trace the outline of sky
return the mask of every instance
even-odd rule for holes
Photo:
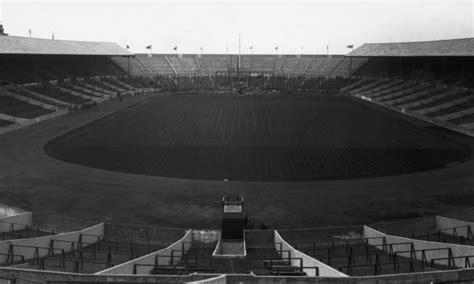
[[[241,54],[270,54],[326,54],[328,46],[330,54],[345,54],[349,52],[347,45],[359,46],[364,43],[436,40],[442,39],[474,37],[473,0],[465,1],[450,0],[440,1],[415,0],[383,1],[316,1],[214,1],[115,1],[111,0],[87,1],[0,0],[0,19],[7,33],[16,36],[28,36],[31,28],[32,37],[51,38],[53,32],[55,39],[116,42],[124,47],[129,44],[131,53],[147,53],[146,46],[151,45],[153,53],[174,53],[173,49],[176,45],[178,53],[201,53],[201,46],[203,53],[239,53],[239,33],[241,38]]]

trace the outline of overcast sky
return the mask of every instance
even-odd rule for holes
[[[241,33],[242,53],[251,53],[249,46],[253,46],[253,53],[275,53],[275,47],[279,46],[279,54],[300,54],[302,45],[304,54],[325,54],[327,45],[331,54],[346,54],[349,50],[345,47],[350,44],[357,46],[367,42],[387,42],[431,40],[468,37],[473,37],[473,1],[306,1],[302,2],[246,1],[239,2],[235,1],[204,2],[198,1],[153,1],[22,1],[0,0],[0,18],[8,34],[18,36],[27,36],[30,28],[33,37],[50,38],[53,31],[56,39],[116,42],[123,46],[129,45],[132,52],[141,53],[145,52],[145,46],[152,44],[154,53],[173,53],[172,48],[177,45],[179,53],[200,53],[201,46],[204,53],[226,53],[227,46],[230,53],[238,53],[238,34]]]

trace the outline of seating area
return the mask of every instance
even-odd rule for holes
[[[103,224],[91,225],[91,222],[64,218],[56,216],[41,214],[32,214],[30,218],[19,217],[17,224],[10,219],[0,220],[1,241],[15,241],[3,246],[0,252],[1,266],[75,273],[95,273],[161,249],[183,236],[184,230],[167,228],[131,226],[116,224]],[[53,223],[55,227],[46,227],[45,224]]]
[[[73,56],[51,55],[2,55],[0,58],[0,78],[5,81],[16,84],[35,82],[46,80],[53,80],[80,77],[86,77],[100,75],[124,75],[123,71],[106,56]]]
[[[166,55],[167,60],[169,61],[170,65],[172,65],[178,74],[199,74],[200,71],[196,63],[196,59],[195,59],[194,55],[184,55],[180,56],[176,55]]]
[[[74,105],[78,105],[90,102],[90,100],[82,98],[83,97],[77,96],[76,96],[68,92],[60,90],[59,88],[50,84],[40,84],[42,85],[31,86],[33,87],[28,87],[26,88],[32,91],[54,99],[63,102]]]
[[[162,245],[156,245],[152,243],[144,243],[131,239],[127,241],[118,240],[118,239],[112,241],[103,239],[98,235],[88,235],[89,238],[97,238],[98,241],[93,243],[85,243],[80,240],[76,241],[52,240],[49,247],[39,247],[34,249],[44,250],[48,250],[48,255],[44,257],[35,257],[29,260],[21,267],[32,269],[48,270],[78,273],[94,273],[112,267],[116,265],[139,257],[162,248]],[[64,249],[57,249],[53,246],[60,244],[71,248],[67,251]],[[12,250],[14,252],[17,246],[13,245]]]
[[[96,224],[92,222],[52,215],[19,211],[17,223],[11,221],[16,215],[4,217],[9,219],[0,220],[0,230],[5,241],[0,252],[1,267],[9,268],[69,273],[64,275],[93,274],[109,277],[138,274],[142,277],[175,277],[189,275],[223,275],[221,274],[291,277],[316,276],[345,278],[349,276],[381,276],[397,274],[404,278],[409,273],[451,271],[457,271],[461,268],[471,268],[474,260],[474,249],[472,245],[472,222],[448,217],[435,216],[382,223],[366,226],[330,227],[310,229],[266,230],[244,230],[245,253],[233,256],[214,254],[221,232],[216,230],[188,230],[159,227],[118,224]],[[55,224],[46,228],[45,224]]]
[[[150,68],[145,66],[142,62],[137,59],[138,55],[136,57],[128,58],[115,56],[111,58],[112,62],[125,72],[129,72],[131,74],[129,75],[138,76],[150,76],[152,75],[152,71]]]
[[[141,63],[148,70],[154,75],[159,74],[174,74],[176,73],[174,68],[175,67],[171,65],[169,60],[166,55],[154,55],[151,57],[141,55],[137,55],[136,57],[137,61]]]
[[[112,79],[108,82],[112,82],[113,84],[120,85],[126,88],[126,89],[130,89],[130,87],[137,89],[144,88],[152,87],[156,84],[150,79],[146,77],[135,77],[129,76],[127,77],[123,76],[121,77],[117,77],[114,83]]]
[[[53,111],[22,101],[4,95],[0,95],[0,114],[4,114],[15,117],[29,119],[35,118],[44,115],[48,114],[53,112]]]
[[[473,61],[473,57],[445,57],[441,56],[425,57],[419,57],[375,57],[368,60],[366,64],[361,65],[354,75],[362,77],[385,78],[408,80],[413,80],[435,84],[446,85],[456,87],[474,87],[474,79]]]
[[[128,62],[126,58],[118,57],[113,57],[112,60],[124,70],[130,69],[130,75],[137,76],[151,77],[157,75],[171,74],[180,75],[210,75],[214,76],[217,72],[226,72],[230,70],[237,70],[239,58],[238,55],[226,55],[214,54],[196,55],[188,54],[184,55],[168,54],[153,54],[151,57],[146,54],[138,54]],[[353,59],[351,67],[349,59],[341,55],[325,56],[327,55],[241,55],[240,62],[240,71],[265,72],[270,72],[281,75],[301,75],[325,77],[348,77],[350,69],[355,70],[367,62],[367,59]]]
[[[286,56],[286,57],[278,73],[281,74],[304,74],[307,67],[311,62],[311,57],[303,56]]]
[[[272,72],[276,73],[281,63],[281,58],[276,55],[241,55],[241,61],[242,67],[246,70],[264,72]]]
[[[197,61],[201,70],[202,74],[215,75],[217,71],[223,72],[221,71],[236,70],[238,62],[238,58],[236,56],[224,55],[202,55],[197,57]]]
[[[458,226],[449,228],[445,228],[437,230],[420,231],[412,233],[411,238],[416,239],[438,242],[451,243],[465,245],[474,245],[474,240],[471,228],[469,225]]]
[[[422,218],[388,222],[362,227],[358,226],[311,229],[285,230],[279,231],[282,237],[296,249],[350,276],[365,276],[404,273],[411,273],[458,269],[463,268],[471,268],[474,255],[472,224],[466,221],[438,216],[431,216]]]
[[[48,97],[40,95],[36,93],[34,93],[25,88],[16,86],[14,87],[9,86],[8,89],[9,92],[14,94],[19,95],[32,100],[48,105],[55,107],[59,108],[57,109],[64,108],[66,104],[55,100],[52,100]]]
[[[99,88],[93,85],[91,85],[86,82],[77,80],[72,80],[74,81],[66,82],[62,82],[58,84],[60,87],[64,87],[69,89],[75,92],[78,92],[82,94],[90,97],[94,99],[98,99],[109,98],[111,94],[107,91],[101,88]]]
[[[392,243],[385,242],[381,239],[381,245],[371,245],[368,238],[361,238],[359,239],[350,239],[343,241],[339,240],[335,240],[329,245],[310,242],[294,243],[294,247],[311,256],[333,267],[346,274],[353,276],[361,276],[387,274],[406,273],[410,273],[443,269],[448,268],[427,260],[423,261],[418,260],[413,256],[417,253],[421,253],[426,254],[427,250],[420,251],[415,250],[412,242]],[[439,251],[445,251],[447,256],[449,252],[449,248],[440,248]],[[408,253],[412,257],[404,257]]]
[[[474,130],[474,93],[470,89],[412,81],[407,81],[396,79],[361,79],[351,85],[340,89],[345,93],[355,96],[368,99],[400,110],[422,116],[443,123],[449,123],[470,130]]]
[[[125,90],[116,86],[108,84],[103,81],[91,78],[85,78],[84,82],[91,86],[100,90],[105,90],[103,91],[115,93],[118,91]]]
[[[247,255],[244,268],[244,273],[253,273],[257,275],[268,275],[291,276],[306,276],[306,269],[314,270],[314,275],[319,275],[319,268],[315,266],[313,267],[308,267],[304,266],[302,258],[292,257],[290,251],[283,249],[282,244],[271,242],[252,244],[251,241],[247,248]]]
[[[30,225],[30,226],[19,223],[12,222],[8,221],[4,221],[0,220],[0,224],[3,226],[7,226],[8,230],[0,232],[0,239],[1,241],[18,239],[31,238],[53,235],[57,233],[55,229],[41,226],[36,226]]]
[[[163,274],[167,275],[175,274],[179,275],[193,273],[233,273],[237,274],[242,273],[246,274],[251,272],[257,275],[271,275],[302,276],[307,274],[303,270],[302,259],[298,259],[289,257],[289,252],[284,250],[276,251],[274,242],[256,247],[247,247],[247,255],[241,258],[237,257],[226,257],[218,258],[211,256],[214,250],[217,242],[205,243],[195,241],[193,242],[184,242],[179,250],[172,250],[170,254],[156,255],[155,260],[155,264],[149,265],[136,265],[150,267],[152,274]],[[301,264],[297,267],[292,265],[292,261],[297,261]],[[160,264],[164,259],[167,264]],[[313,269],[318,270],[315,266]]]

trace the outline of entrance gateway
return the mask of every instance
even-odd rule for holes
[[[235,196],[224,196],[222,200],[222,228],[220,238],[213,255],[215,257],[246,257],[246,251],[244,235],[244,204],[243,197],[237,195]]]

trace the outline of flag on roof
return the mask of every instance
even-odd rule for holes
[[[275,50],[278,50],[278,46],[277,47],[276,45]]]
[[[176,46],[172,49],[176,51],[177,50],[177,46]]]
[[[148,45],[147,47],[146,45],[146,49],[150,49],[151,50],[152,49],[152,45]]]
[[[347,45],[347,48],[354,48],[354,45]]]
[[[129,45],[126,45],[126,49],[129,49]]]

